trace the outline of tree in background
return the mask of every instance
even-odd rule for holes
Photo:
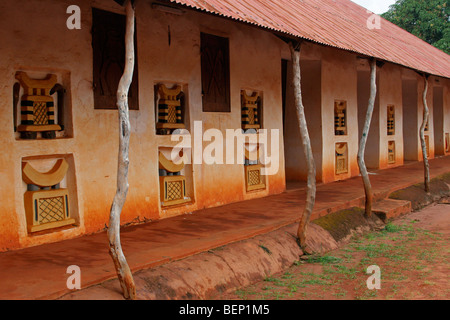
[[[445,52],[450,55],[450,25],[449,21],[450,15],[450,7],[447,0],[398,0],[395,4],[391,5],[389,10],[380,16],[386,19],[416,36]]]

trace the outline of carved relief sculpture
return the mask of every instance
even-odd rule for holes
[[[19,125],[18,130],[21,134],[21,138],[28,139],[35,139],[37,135],[37,132],[42,132],[42,138],[55,138],[55,132],[61,130],[61,126],[55,123],[55,108],[53,99],[50,94],[50,90],[54,87],[57,81],[56,75],[50,74],[43,80],[30,79],[26,73],[17,71],[16,78],[24,89],[24,93],[21,99],[21,125]]]
[[[162,134],[170,133],[170,130],[179,129],[184,129],[185,125],[182,118],[181,93],[182,95],[181,86],[177,84],[173,89],[169,89],[163,84],[159,84],[157,87],[157,91],[159,96],[158,109],[158,120],[157,125],[158,133],[164,133]]]
[[[348,152],[347,143],[337,143],[335,148],[335,154],[336,160],[335,158],[336,166],[336,175],[348,173]]]
[[[387,134],[390,135],[395,135],[395,106],[391,105],[390,104],[387,108]]]
[[[346,101],[335,101],[335,106],[334,110],[335,114],[335,135],[347,135],[347,105]]]
[[[69,196],[68,189],[59,187],[60,183],[65,176],[69,167],[67,161],[63,159],[59,159],[54,166],[49,172],[43,173],[36,171],[28,162],[24,162],[22,166],[22,175],[23,180],[28,186],[28,191],[25,192],[24,199],[25,209],[27,220],[28,232],[35,232],[68,225],[75,224],[75,220],[70,217],[69,204]]]
[[[266,185],[265,186],[264,176],[261,175],[261,170],[263,166],[258,162],[259,156],[259,148],[256,146],[253,147],[246,145],[244,149],[245,157],[245,166],[244,164],[245,172],[245,178],[246,188],[247,192],[257,190],[265,189]]]
[[[260,97],[256,91],[249,97],[244,90],[241,91],[242,111],[242,129],[246,130],[249,129],[261,129],[260,118],[258,113]]]
[[[388,144],[388,164],[394,164],[396,161],[395,145],[395,141],[389,141]]]
[[[185,168],[184,160],[180,158],[180,163],[176,164],[170,160],[170,156],[166,156],[163,152],[159,151],[160,191],[160,198],[162,206],[170,206],[184,203],[190,201],[190,198],[186,196],[186,180],[185,176],[181,175],[181,171]]]

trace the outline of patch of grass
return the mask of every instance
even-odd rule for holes
[[[266,282],[270,282],[278,286],[283,286],[285,285],[284,281],[281,280],[281,279],[274,277],[268,277],[263,280]]]
[[[337,257],[325,255],[326,256],[312,256],[307,260],[309,264],[310,263],[319,263],[323,265],[327,265],[341,263],[342,261],[342,259]]]
[[[354,245],[354,248],[359,251],[362,251],[366,252],[367,256],[370,258],[376,258],[381,256],[385,256],[387,252],[388,252],[394,249],[393,245],[382,243],[378,243],[380,244],[372,244]]]
[[[402,227],[394,224],[390,222],[388,222],[385,227],[383,231],[387,232],[388,233],[396,233],[402,231],[403,229]]]
[[[287,272],[282,276],[280,277],[283,279],[291,279],[295,276],[291,273],[289,272]]]

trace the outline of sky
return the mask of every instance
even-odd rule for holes
[[[397,1],[393,0],[350,0],[360,5],[377,14],[381,14],[387,11],[388,11],[390,5],[394,4]]]

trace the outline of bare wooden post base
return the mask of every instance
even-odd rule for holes
[[[300,45],[299,43],[295,49],[293,43],[289,42],[293,66],[293,82],[295,99],[295,103],[304,153],[306,158],[308,172],[307,187],[307,195],[305,208],[299,225],[297,233],[301,248],[306,253],[311,253],[307,247],[306,242],[306,232],[315,203],[316,191],[316,169],[309,135],[302,98],[301,85],[300,53]]]
[[[127,196],[128,188],[129,147],[130,135],[130,127],[128,101],[128,94],[132,79],[134,68],[135,55],[134,50],[134,24],[135,16],[134,9],[130,0],[126,2],[126,33],[125,37],[126,47],[126,58],[124,72],[120,80],[117,93],[117,102],[119,117],[119,154],[118,161],[117,190],[111,207],[110,216],[110,222],[107,234],[109,242],[110,254],[113,260],[123,292],[125,299],[136,299],[136,289],[132,274],[122,250],[120,238],[120,215]]]

